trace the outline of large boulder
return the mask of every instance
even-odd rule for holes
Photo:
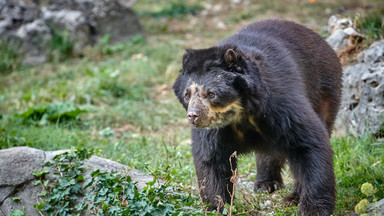
[[[127,4],[123,0],[50,0],[46,1],[40,0],[27,1],[21,0],[0,0],[0,38],[12,41],[23,41],[21,52],[25,58],[25,63],[38,64],[43,63],[47,58],[48,45],[55,33],[59,32],[68,35],[68,39],[73,45],[74,54],[81,55],[85,47],[97,43],[100,38],[106,35],[110,35],[110,42],[115,43],[125,41],[135,35],[142,34],[142,29],[137,17],[129,7],[132,4]],[[34,42],[39,40],[41,43]]]
[[[8,149],[0,150],[0,215],[10,215],[13,210],[17,209],[22,210],[29,216],[40,216],[40,213],[32,206],[39,202],[40,197],[38,196],[42,189],[40,185],[34,186],[35,177],[32,174],[33,171],[42,169],[45,162],[52,160],[54,156],[63,153],[64,151],[45,152],[37,149],[26,147],[15,147]],[[84,173],[85,179],[82,185],[85,186],[92,180],[90,175],[95,169],[99,169],[102,172],[125,171],[131,178],[133,182],[137,182],[138,189],[141,189],[149,182],[153,181],[153,178],[138,170],[130,169],[126,166],[113,161],[102,158],[93,155],[90,159],[84,161],[85,167],[88,167]],[[52,183],[56,177],[51,170],[51,172],[47,177]],[[13,200],[12,197],[17,197],[21,199],[22,202]]]
[[[384,40],[381,40],[374,43],[366,50],[361,53],[358,57],[358,62],[355,64],[345,68],[343,76],[343,94],[341,107],[336,124],[336,135],[342,135],[346,133],[357,135],[361,135],[365,133],[370,133],[379,136],[383,136],[384,128]]]
[[[353,23],[351,19],[347,18],[340,17],[336,15],[334,15],[329,18],[328,22],[328,26],[327,28],[329,35],[326,39],[327,43],[332,47],[339,56],[344,52],[348,52],[356,47],[357,42],[359,42],[363,37],[363,35],[357,32],[357,31],[354,27]]]
[[[68,32],[68,38],[73,44],[73,50],[75,55],[81,55],[85,46],[93,44],[91,38],[91,34],[89,25],[85,16],[81,11],[77,10],[62,9],[53,7],[41,7],[41,16],[42,18],[52,31],[64,31]]]
[[[15,36],[17,40],[21,42],[21,46],[20,50],[19,50],[24,57],[24,62],[30,64],[41,64],[47,61],[48,54],[48,50],[49,42],[52,40],[51,31],[42,19],[37,19],[19,27],[16,32],[13,36]],[[15,40],[15,38],[12,39]]]

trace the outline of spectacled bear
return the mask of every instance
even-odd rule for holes
[[[192,150],[201,196],[204,202],[211,203],[210,210],[220,208],[220,203],[215,199],[219,194],[224,202],[229,202],[232,191],[230,157],[233,152],[243,153],[256,152],[257,172],[254,190],[265,190],[272,192],[283,185],[281,170],[287,161],[295,181],[293,193],[283,200],[289,205],[298,203],[301,215],[331,215],[335,205],[335,180],[333,168],[333,153],[330,143],[330,136],[340,102],[342,69],[338,58],[334,52],[321,37],[310,29],[290,21],[274,19],[256,22],[246,26],[233,35],[223,40],[213,47],[205,49],[187,49],[182,61],[182,68],[173,86],[176,96],[187,111],[187,117],[192,128]],[[236,169],[236,159],[232,158],[232,167]]]

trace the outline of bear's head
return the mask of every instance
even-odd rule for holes
[[[259,79],[256,73],[258,70],[255,64],[242,52],[233,47],[213,47],[206,49],[194,50],[188,49],[183,57],[182,66],[180,73],[173,86],[174,91],[179,100],[187,111],[187,116],[191,125],[196,128],[219,128],[233,124],[240,123],[244,117],[245,112],[244,108],[247,97],[254,93],[248,86],[256,86]]]

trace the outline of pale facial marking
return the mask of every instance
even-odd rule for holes
[[[197,109],[200,111],[200,115],[196,125],[203,128],[214,128],[223,127],[230,124],[242,122],[242,117],[243,109],[240,99],[236,100],[224,107],[214,107],[211,103],[211,101],[207,98],[205,94],[207,93],[203,85],[200,85],[194,82],[193,81],[189,88],[190,94],[190,98],[188,106],[188,110]]]
[[[242,116],[243,108],[241,104],[240,100],[237,100],[224,107],[214,107],[210,106],[209,108],[209,112],[208,116],[212,117],[211,118],[210,125],[214,127],[218,127],[240,122],[242,120]]]
[[[197,84],[198,83],[193,82],[190,86],[189,88],[191,92],[191,97],[196,94],[201,97],[202,91],[203,93],[203,87],[205,86],[201,85]]]

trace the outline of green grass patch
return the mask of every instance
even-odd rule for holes
[[[13,71],[18,69],[21,65],[21,61],[18,51],[17,53],[18,47],[15,42],[8,40],[1,39],[0,42],[0,77],[4,74],[9,73]]]
[[[335,139],[334,138],[333,147],[335,154],[335,169],[338,193],[336,212],[340,214],[349,209],[353,209],[356,204],[358,203],[362,196],[360,189],[360,187],[363,183],[368,182],[372,184],[377,188],[384,188],[384,144],[383,140],[377,140],[370,136],[365,136],[358,138],[351,137]],[[379,190],[376,195],[382,198],[384,197],[384,191]]]
[[[37,123],[40,125],[44,125],[49,122],[53,122],[60,123],[73,120],[77,120],[79,115],[83,113],[87,113],[89,110],[80,107],[70,102],[62,102],[54,104],[40,104],[36,106],[28,108],[28,109],[22,112],[15,114],[16,117],[21,118],[25,122],[30,121],[28,122]]]
[[[50,49],[49,56],[49,60],[56,63],[67,59],[73,56],[74,43],[71,39],[68,31],[63,30],[56,28],[52,28],[52,40],[51,38],[49,49]]]
[[[142,14],[148,15],[153,17],[156,18],[168,17],[173,18],[179,18],[189,14],[193,15],[197,15],[197,13],[203,8],[196,2],[192,4],[189,4],[184,1],[180,1],[172,0],[168,1],[166,5],[164,5],[164,7],[157,11],[141,11]]]
[[[362,32],[365,36],[368,41],[369,45],[375,41],[382,39],[384,39],[384,23],[383,18],[384,8],[382,8],[361,17],[362,18],[357,18],[357,24],[356,22],[358,28],[361,29]]]

